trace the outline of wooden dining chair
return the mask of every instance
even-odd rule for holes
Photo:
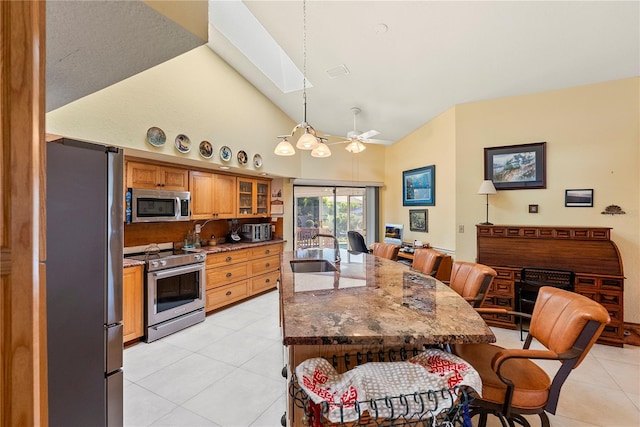
[[[376,242],[371,247],[373,255],[384,258],[396,261],[397,259],[399,250],[401,246],[399,245],[388,243]]]
[[[485,265],[471,262],[461,261],[453,261],[450,281],[444,282],[471,304],[475,308],[480,307],[486,298],[487,292],[493,280],[497,275],[495,270]]]
[[[423,273],[431,276],[435,276],[437,272],[441,262],[444,258],[444,254],[435,250],[427,248],[418,248],[414,250],[412,268]]]
[[[608,312],[602,305],[582,295],[552,287],[542,287],[539,291],[533,311],[528,335],[522,349],[507,349],[491,344],[458,344],[453,346],[453,352],[471,364],[478,372],[482,381],[482,397],[476,397],[472,404],[470,413],[471,417],[479,415],[479,427],[484,427],[490,414],[499,418],[502,425],[514,426],[514,422],[526,426],[530,425],[522,415],[537,414],[543,427],[551,426],[546,412],[555,414],[561,388],[570,372],[580,364],[610,319]],[[551,380],[546,372],[535,363],[535,359],[560,361],[562,365]],[[529,349],[534,337],[546,349]],[[516,314],[503,309],[485,309],[491,313]]]

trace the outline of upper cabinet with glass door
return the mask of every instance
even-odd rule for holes
[[[238,217],[266,217],[270,216],[270,181],[266,180],[254,179],[242,177],[237,177],[238,198],[237,199]]]

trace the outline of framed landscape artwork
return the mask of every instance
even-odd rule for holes
[[[409,222],[411,231],[428,232],[428,211],[425,209],[419,209],[415,210],[411,209],[409,211]]]
[[[499,190],[520,189],[535,189],[546,188],[546,142],[535,143],[518,145],[484,148],[484,168],[485,180],[492,180],[495,188]]]
[[[403,206],[435,206],[435,164],[421,168],[403,171]]]
[[[593,207],[593,189],[566,189],[565,192],[565,207]]]

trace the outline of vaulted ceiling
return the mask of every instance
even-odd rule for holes
[[[635,1],[512,2],[404,1],[310,1],[307,5],[307,78],[313,86],[307,89],[308,121],[323,133],[342,136],[353,129],[352,106],[363,110],[357,117],[357,130],[377,129],[381,139],[396,141],[454,105],[637,76],[640,72],[640,3]],[[47,111],[54,109],[178,55],[206,42],[203,37],[186,30],[189,19],[202,19],[207,4],[202,1],[164,2],[114,1],[49,1],[47,7]],[[243,1],[254,16],[299,68],[303,68],[302,1]],[[295,121],[302,121],[302,90],[284,93],[215,27],[209,23],[209,46]],[[147,5],[176,3],[186,20],[174,22]],[[332,78],[327,71],[343,64],[349,73]]]

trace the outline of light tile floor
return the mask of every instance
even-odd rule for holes
[[[278,427],[285,408],[285,380],[280,376],[283,365],[283,349],[278,321],[278,292],[273,291],[207,317],[206,321],[150,344],[140,343],[126,349],[124,353],[124,420],[127,427],[150,426],[163,426]],[[557,415],[550,415],[552,427],[596,426],[640,427],[640,347],[626,346],[622,349],[596,344],[581,366],[570,375],[562,390]],[[493,328],[499,344],[506,347],[521,347],[518,331]],[[560,363],[540,363],[547,372],[554,373]],[[535,418],[533,427],[540,423]]]

